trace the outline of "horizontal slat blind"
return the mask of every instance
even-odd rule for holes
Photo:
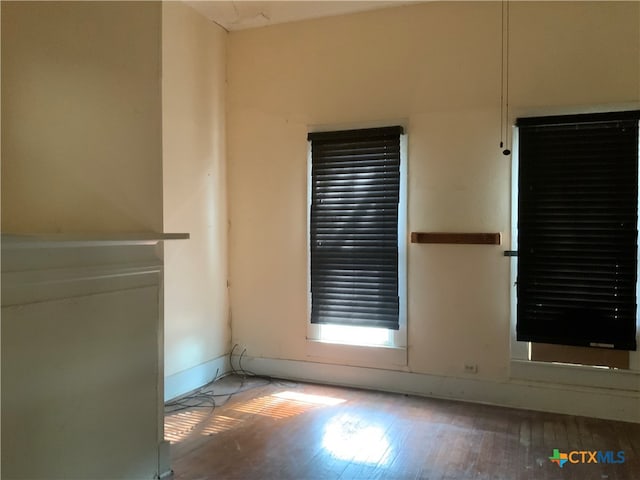
[[[638,201],[638,114],[632,119],[626,111],[623,115],[598,115],[563,117],[549,117],[519,121],[519,164],[517,330],[517,340],[581,346],[605,346],[618,349],[636,350],[637,209]]]
[[[400,141],[401,127],[384,128],[308,134],[312,144],[312,186],[310,233],[312,309],[311,323],[379,327],[398,330],[398,212],[400,177]]]

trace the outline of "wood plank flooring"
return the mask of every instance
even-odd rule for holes
[[[218,405],[214,410],[206,407],[167,411],[165,423],[165,437],[172,442],[173,480],[269,480],[425,479],[432,480],[550,480],[560,479],[640,480],[640,424],[610,421],[376,392],[309,384],[230,376],[205,389],[194,401],[201,402],[213,393]],[[561,454],[573,451],[603,451],[624,452],[625,463],[565,463],[562,468],[549,460],[556,448]],[[230,397],[226,395],[238,389],[244,390]]]

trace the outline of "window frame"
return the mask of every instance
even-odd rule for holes
[[[307,167],[306,186],[307,190],[306,221],[307,277],[307,312],[305,320],[307,325],[306,340],[312,344],[316,344],[312,350],[321,354],[323,350],[315,348],[319,345],[336,345],[340,351],[347,351],[339,347],[345,347],[348,351],[347,357],[351,357],[354,352],[357,357],[362,348],[369,350],[395,350],[402,351],[401,355],[382,356],[385,363],[389,362],[406,366],[407,327],[407,203],[408,197],[407,193],[408,137],[405,125],[396,121],[381,125],[361,125],[342,127],[324,127],[308,130],[314,133],[319,132],[349,130],[365,128],[383,128],[388,125],[399,125],[403,127],[404,132],[399,135],[400,147],[400,179],[398,213],[398,294],[399,299],[398,330],[386,329],[387,335],[384,341],[373,343],[361,340],[361,335],[355,338],[348,333],[350,328],[369,328],[371,327],[328,326],[344,328],[344,335],[340,338],[331,338],[326,332],[325,324],[311,324],[312,299],[311,288],[311,213],[312,191],[312,142],[307,140]]]

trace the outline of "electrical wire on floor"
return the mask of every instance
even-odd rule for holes
[[[176,412],[189,409],[204,408],[210,408],[212,414],[217,405],[212,390],[211,393],[205,392],[201,388],[189,394],[165,403],[165,414],[175,413]],[[219,368],[217,370],[211,385],[215,383],[218,379]]]
[[[246,347],[239,356],[236,369],[233,362],[235,350],[240,346],[235,343],[229,354],[230,373],[219,377],[219,369],[217,369],[213,381],[206,385],[188,394],[165,403],[165,414],[170,414],[190,409],[211,409],[210,415],[214,412],[215,408],[223,405],[231,398],[236,395],[245,391],[271,384],[275,384],[294,388],[298,385],[294,383],[289,383],[274,379],[270,376],[260,375],[244,368],[242,363],[247,351]],[[235,390],[224,393],[215,393],[216,386],[216,382],[229,376],[233,375],[240,380],[240,384]],[[252,382],[246,384],[250,378]],[[257,383],[256,380],[262,380]]]
[[[268,384],[273,384],[290,387],[296,387],[298,384],[288,382],[265,375],[261,375],[246,369],[243,367],[242,362],[247,350],[248,349],[244,348],[239,357],[238,362],[238,369],[234,368],[232,359],[233,357],[233,353],[238,346],[238,344],[235,344],[232,349],[230,353],[230,364],[232,371],[236,374],[241,374],[245,378],[250,378],[261,379],[266,381],[265,385]]]

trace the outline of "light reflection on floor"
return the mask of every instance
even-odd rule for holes
[[[245,414],[267,416],[277,420],[295,416],[313,409],[334,406],[344,402],[344,399],[326,396],[308,394],[288,390],[241,402],[234,406],[232,410],[241,414]],[[243,419],[218,414],[212,409],[199,410],[195,409],[188,409],[183,411],[170,413],[165,416],[164,428],[165,438],[173,444],[183,441],[192,434],[209,435],[215,435],[233,429],[242,423]]]
[[[260,397],[238,405],[233,409],[239,412],[268,416],[277,419],[282,419],[298,415],[305,412],[318,407],[335,405],[344,402],[344,400],[332,397],[313,395],[290,391],[286,391],[266,396]]]
[[[215,435],[234,429],[242,424],[247,415],[257,415],[270,417],[275,420],[289,418],[313,410],[332,407],[344,403],[345,399],[330,396],[314,395],[296,391],[287,390],[237,403],[227,411],[229,415],[218,414],[216,410],[189,410],[171,413],[165,417],[165,439],[174,444],[185,440],[192,435],[203,436]],[[381,467],[388,466],[393,457],[393,449],[387,436],[385,428],[366,417],[349,413],[341,413],[330,418],[323,428],[322,448],[337,460]]]
[[[164,429],[165,439],[173,443],[179,442],[189,435],[209,414],[209,412],[200,410],[198,411],[190,410],[192,411],[187,411],[175,413],[165,416]]]
[[[212,435],[224,432],[233,428],[237,427],[242,421],[242,420],[222,415],[216,415],[211,417],[208,423],[206,424],[201,433],[203,435]]]
[[[345,400],[339,398],[326,396],[307,394],[299,392],[289,391],[285,391],[271,395],[274,397],[291,400],[311,404],[331,406],[339,404],[345,402]]]
[[[191,410],[170,414],[165,416],[164,429],[164,439],[174,444],[183,440],[193,433],[198,433],[201,435],[212,435],[221,433],[231,429],[239,425],[242,420],[222,415],[213,415],[209,410]]]
[[[366,464],[382,466],[387,466],[392,458],[392,449],[384,427],[368,422],[365,418],[349,414],[342,414],[330,420],[325,426],[322,441],[322,447],[336,459]]]

